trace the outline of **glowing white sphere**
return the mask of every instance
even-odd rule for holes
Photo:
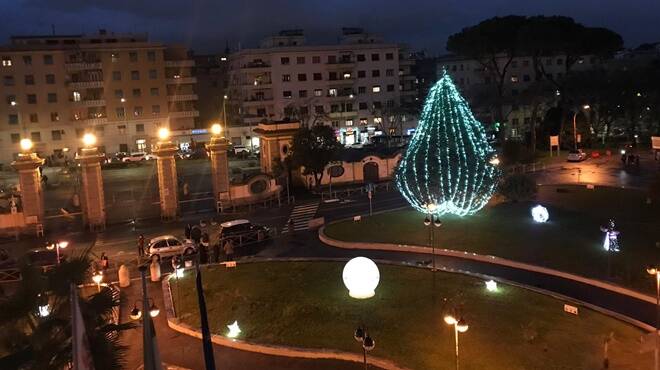
[[[531,213],[533,218],[535,222],[542,223],[547,222],[549,218],[549,214],[547,209],[541,205],[537,205],[531,209]]]
[[[356,257],[347,262],[344,267],[342,276],[344,284],[349,291],[349,295],[354,298],[360,299],[364,299],[372,297],[375,295],[375,290],[378,285],[380,278],[380,274],[377,265],[370,259],[363,257]]]

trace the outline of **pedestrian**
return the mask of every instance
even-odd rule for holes
[[[172,267],[174,272],[176,273],[177,269],[180,268],[181,264],[181,257],[177,255],[174,255],[171,260]]]
[[[234,244],[232,239],[228,238],[225,243],[224,246],[224,252],[226,256],[226,261],[233,261],[234,257]]]
[[[209,242],[209,237],[208,233],[203,233],[201,239],[199,247],[200,253],[200,263],[205,264],[209,262],[208,254]]]
[[[202,235],[202,231],[200,227],[197,225],[195,225],[191,227],[189,238],[194,241],[195,245],[199,245],[201,240]]]
[[[138,249],[138,254],[140,258],[144,257],[145,253],[145,248],[144,250],[145,244],[145,239],[143,234],[140,234],[139,236],[137,245]]]
[[[109,265],[109,260],[107,256],[106,256],[104,252],[101,253],[100,261],[100,265],[102,270],[105,271],[108,269]]]
[[[214,244],[213,249],[213,261],[214,263],[218,263],[220,260],[220,241],[217,242],[219,243]]]
[[[191,225],[189,224],[188,223],[185,227],[184,231],[185,237],[186,239],[190,239],[191,235]]]

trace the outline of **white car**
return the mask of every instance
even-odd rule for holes
[[[235,145],[233,146],[234,154],[236,154],[237,155],[243,153],[249,154],[250,152],[248,148],[242,145]]]
[[[159,260],[162,258],[178,255],[188,255],[196,252],[196,248],[193,242],[187,239],[183,241],[172,235],[164,235],[151,239],[148,244],[147,251],[147,255],[152,258],[155,257]]]
[[[147,153],[143,152],[133,152],[128,155],[122,158],[122,162],[136,162],[143,161],[147,160]]]
[[[579,162],[583,161],[587,159],[587,155],[583,150],[579,149],[577,150],[573,150],[569,151],[567,158],[568,163],[569,162]]]

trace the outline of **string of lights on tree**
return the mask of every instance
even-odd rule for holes
[[[452,214],[463,216],[475,213],[486,204],[493,194],[499,173],[494,150],[487,141],[486,134],[482,124],[475,119],[466,101],[460,94],[447,72],[443,71],[442,78],[430,89],[421,114],[418,126],[406,151],[403,155],[396,174],[396,183],[400,192],[414,208],[421,212],[439,215]]]

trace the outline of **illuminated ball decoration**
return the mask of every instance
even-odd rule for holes
[[[344,284],[349,291],[350,296],[357,299],[364,299],[372,297],[375,295],[375,290],[378,285],[380,278],[380,274],[377,265],[371,260],[365,257],[356,257],[347,262],[344,267],[342,275]]]
[[[436,204],[435,215],[454,214],[460,216],[470,215],[484,207],[494,193],[499,173],[495,152],[488,142],[482,124],[475,119],[466,101],[460,94],[448,74],[444,70],[442,77],[430,90],[420,116],[419,123],[407,149],[401,159],[395,178],[398,189],[408,202],[419,212],[428,213],[426,204]]]
[[[544,223],[548,221],[549,219],[549,214],[547,208],[541,205],[537,205],[531,209],[531,214],[534,221],[538,223]]]

